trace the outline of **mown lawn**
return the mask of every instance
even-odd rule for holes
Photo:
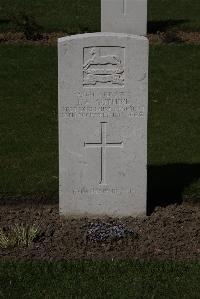
[[[42,31],[46,32],[57,31],[63,31],[69,33],[76,33],[80,32],[87,31],[91,32],[100,30],[100,0],[56,0],[58,1],[50,0],[31,0],[27,1],[17,0],[13,2],[12,0],[2,0],[1,2],[0,19],[2,19],[1,26],[1,30],[6,30],[11,29],[13,30],[18,29],[13,21],[13,17],[16,17],[20,22],[23,15],[33,16],[38,24],[42,26]]]
[[[0,57],[1,61],[0,70],[1,75],[0,82],[0,112],[1,116],[0,123],[1,127],[0,134],[1,145],[0,156],[1,169],[0,180],[0,192],[5,194],[10,193],[15,194],[28,193],[40,193],[46,190],[49,194],[58,189],[58,151],[57,146],[58,142],[57,123],[57,59],[56,48],[47,47],[17,46],[2,46],[0,48]]]
[[[187,263],[169,263],[171,262],[160,263],[124,262],[94,262],[79,262],[39,263],[5,262],[0,264],[0,298],[91,298],[159,298],[166,299],[170,298],[191,299],[199,298],[200,290],[199,278],[200,274],[200,266],[199,262]]]
[[[0,194],[39,194],[44,193],[50,195],[58,190],[58,144],[57,121],[57,51],[55,47],[36,46],[0,45],[0,57],[1,61],[0,68],[0,115],[0,138],[1,142],[0,153],[0,162],[1,166],[0,177]],[[188,45],[170,45],[168,46],[152,46],[150,50],[149,118],[148,131],[148,164],[156,166],[183,164],[191,166],[190,172],[194,174],[194,182],[190,181],[186,191],[193,197],[199,198],[200,192],[200,181],[197,181],[193,167],[199,168],[200,152],[200,125],[199,101],[200,87],[198,78],[200,59],[200,47]],[[186,173],[181,172],[182,176],[190,175],[186,169]],[[175,174],[174,180],[181,181]]]
[[[0,31],[16,30],[19,31],[23,30],[23,15],[34,17],[37,24],[41,26],[43,32],[62,31],[69,33],[90,32],[100,31],[100,6],[101,0],[55,0],[31,0],[27,1],[17,0],[1,0],[0,7]],[[149,32],[164,31],[168,29],[176,28],[186,30],[200,30],[200,5],[199,0],[148,0],[148,8]],[[17,25],[18,21],[21,25]]]
[[[148,9],[149,31],[154,33],[156,30],[160,31],[164,31],[168,29],[175,29],[186,30],[191,31],[200,30],[200,17],[199,19],[200,11],[200,4],[199,0],[148,0]]]

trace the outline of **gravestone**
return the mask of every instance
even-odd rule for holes
[[[101,32],[116,32],[133,34],[138,35],[147,35],[147,0],[101,0]]]
[[[148,85],[148,40],[144,37],[135,36],[126,34],[106,33],[93,33],[66,37],[58,39],[59,73],[59,188],[60,213],[69,216],[100,216],[104,215],[113,216],[133,216],[146,214],[146,180],[147,150],[147,119]]]

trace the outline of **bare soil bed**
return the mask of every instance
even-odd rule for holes
[[[102,219],[90,219],[86,218],[76,219],[65,219],[59,216],[58,208],[58,204],[28,205],[24,204],[18,205],[2,205],[0,208],[0,227],[4,232],[8,231],[10,227],[17,224],[32,225],[34,224],[39,226],[39,234],[29,247],[19,247],[3,249],[0,248],[0,255],[1,259],[50,260],[75,260],[80,259],[105,260],[128,259],[153,260],[196,260],[200,258],[200,207],[186,203],[179,205],[171,205],[165,208],[157,208],[151,216],[142,218],[131,218],[131,217],[119,219],[106,218]],[[101,241],[94,241],[87,238],[87,230],[90,225],[99,221],[114,224],[123,224],[126,228],[134,230],[135,234],[125,237],[108,239]]]
[[[49,46],[58,44],[57,43],[57,39],[64,36],[66,36],[69,34],[62,32],[42,33],[37,35],[36,37],[30,38],[27,39],[26,35],[22,32],[3,32],[1,33],[0,34],[0,43],[11,44],[19,43],[26,44],[45,45]],[[150,44],[158,44],[179,43],[196,44],[200,44],[200,32],[168,31],[164,32],[160,32],[151,34],[148,34],[148,39],[149,37]]]

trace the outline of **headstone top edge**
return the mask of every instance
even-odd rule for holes
[[[97,32],[95,33],[88,33],[72,35],[59,38],[58,37],[58,42],[59,44],[63,43],[67,41],[75,40],[76,39],[80,39],[96,37],[112,37],[127,38],[141,40],[148,41],[148,38],[144,36],[128,34],[126,33],[121,33],[103,32]]]

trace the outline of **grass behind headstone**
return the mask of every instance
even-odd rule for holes
[[[101,0],[55,0],[31,0],[27,1],[17,0],[1,0],[0,9],[0,31],[21,31],[20,26],[16,23],[23,23],[23,16],[33,17],[36,23],[41,27],[43,32],[63,31],[70,34],[85,32],[93,32],[100,31]],[[200,30],[200,7],[199,0],[150,0],[148,3],[148,18],[149,22],[148,27],[148,31],[152,33],[153,32],[170,30],[174,28],[193,31]]]
[[[50,193],[57,190],[58,173],[57,124],[57,57],[55,48],[39,47],[2,46],[0,49],[1,61],[1,89],[0,94],[1,98],[0,102],[1,120],[1,165],[2,169],[0,174],[1,180],[1,193],[13,193],[11,194],[41,192],[45,190]]]
[[[0,69],[1,78],[0,99],[1,128],[0,133],[0,162],[1,166],[0,177],[0,194],[47,194],[58,193],[58,149],[57,116],[57,51],[55,47],[7,45],[0,45],[1,62]],[[199,150],[200,146],[199,131],[199,99],[200,89],[198,78],[200,55],[199,46],[181,45],[173,45],[169,46],[153,46],[150,50],[149,120],[148,127],[148,164],[157,166],[183,164],[199,167]],[[180,174],[185,177],[189,176],[187,182],[186,191],[191,196],[199,198],[200,194],[200,181],[191,182],[191,177],[195,177],[193,168],[190,169],[186,167],[185,172]],[[171,176],[164,170],[166,177],[165,189],[167,190],[168,183]],[[181,179],[175,175],[174,180],[178,183]],[[176,182],[173,187],[176,188]]]
[[[38,25],[42,26],[44,32],[53,32],[62,31],[66,32],[70,34],[84,32],[91,32],[100,30],[100,0],[56,0],[58,1],[50,0],[31,0],[27,1],[17,0],[13,2],[12,0],[1,0],[0,21],[0,25],[1,31],[6,30],[16,30],[20,31],[16,26],[16,24],[13,19],[13,17],[20,21],[23,15],[35,17],[34,18]]]
[[[169,30],[173,29],[177,29],[191,31],[200,31],[200,17],[199,19],[200,11],[200,5],[199,0],[148,0],[148,22],[149,20],[148,29],[149,33],[156,33],[156,31],[160,31],[160,32]]]

